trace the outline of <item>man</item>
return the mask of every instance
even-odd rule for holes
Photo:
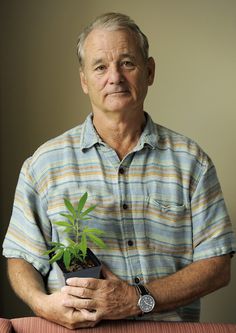
[[[133,318],[142,320],[199,321],[199,298],[230,283],[230,257],[235,250],[235,241],[214,166],[208,156],[191,140],[154,123],[143,108],[148,88],[154,81],[155,64],[153,58],[148,56],[148,42],[146,37],[129,17],[121,14],[109,13],[98,18],[80,34],[78,46],[82,90],[90,97],[92,112],[83,124],[44,144],[24,163],[17,187],[13,214],[4,243],[4,255],[9,258],[8,263],[9,278],[16,293],[40,316],[70,328],[94,326],[103,319]],[[63,209],[63,198],[67,197],[75,203],[86,190],[89,194],[89,204],[96,204],[96,215],[90,223],[106,232],[104,239],[109,250],[93,249],[104,264],[103,273],[105,279],[69,279],[65,287],[58,285],[54,268],[49,265],[47,256],[41,256],[52,240],[60,240],[60,230],[51,223],[57,221]]]

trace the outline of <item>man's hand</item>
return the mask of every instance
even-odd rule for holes
[[[112,273],[107,268],[103,267],[103,275],[105,279],[81,278],[71,278],[66,281],[67,285],[62,288],[62,292],[68,295],[63,304],[63,305],[70,308],[75,308],[77,311],[86,310],[93,316],[94,320],[99,321],[103,319],[122,319],[131,316],[137,315],[140,311],[137,306],[138,298],[135,288],[129,285],[124,281],[121,280]]]
[[[78,310],[72,307],[65,307],[64,304],[65,303],[72,301],[74,297],[61,292],[57,292],[50,295],[45,295],[43,305],[44,303],[44,308],[40,311],[39,315],[48,320],[54,322],[70,329],[73,329],[87,327],[94,327],[98,322],[95,317],[95,313],[88,311],[84,309]],[[43,301],[43,299],[40,300]]]
[[[50,295],[46,294],[44,283],[41,275],[34,268],[31,264],[22,259],[12,259],[8,259],[8,271],[11,284],[17,294],[33,311],[38,316],[66,327],[72,329],[83,327],[93,327],[98,323],[95,314],[84,309],[78,310],[73,307],[65,307],[64,303],[71,301],[74,297],[70,295],[61,292],[57,292]]]

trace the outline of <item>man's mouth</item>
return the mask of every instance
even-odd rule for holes
[[[120,91],[116,91],[107,93],[107,95],[113,95],[126,94],[130,92],[127,90],[118,90]]]

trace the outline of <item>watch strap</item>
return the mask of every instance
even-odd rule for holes
[[[138,291],[141,296],[150,294],[147,288],[141,284],[137,284],[136,287]]]

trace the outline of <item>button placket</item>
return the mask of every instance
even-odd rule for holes
[[[137,278],[135,283],[139,283],[140,281],[136,274],[137,274],[135,267],[134,259],[129,254],[128,256],[129,252],[136,256],[136,243],[134,238],[135,233],[133,229],[132,222],[132,212],[131,195],[129,192],[129,181],[128,183],[129,177],[129,164],[126,164],[126,160],[125,163],[121,163],[117,171],[118,179],[120,186],[120,196],[122,200],[120,204],[121,210],[121,214],[123,222],[123,235],[125,239],[124,245],[126,249],[127,253],[128,269],[130,275],[133,276],[133,282],[136,276]]]

